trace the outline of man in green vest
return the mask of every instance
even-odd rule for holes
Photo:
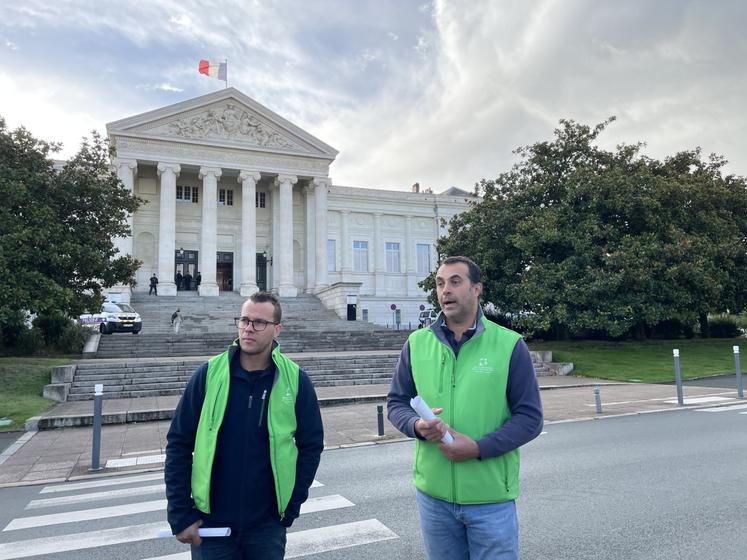
[[[442,311],[431,326],[413,332],[403,348],[387,399],[388,418],[401,432],[416,439],[413,475],[421,529],[428,560],[518,560],[518,522],[514,503],[519,491],[519,447],[542,433],[543,417],[538,385],[527,346],[519,334],[492,323],[483,316],[478,302],[483,289],[480,268],[469,258],[458,256],[445,259],[436,273],[436,292]],[[421,419],[410,406],[410,399],[420,395],[438,416],[431,420]],[[442,441],[448,431],[454,440],[447,444]]]
[[[281,331],[281,309],[278,299],[271,293],[257,292],[242,305],[240,317],[235,318],[239,336],[227,350],[199,367],[192,376],[175,412],[167,438],[165,473],[168,521],[178,541],[191,545],[192,559],[255,559],[281,560],[285,554],[286,530],[299,514],[315,475],[323,448],[323,427],[317,398],[310,379],[296,364],[281,353],[276,339]],[[230,537],[200,538],[200,527],[230,527]]]

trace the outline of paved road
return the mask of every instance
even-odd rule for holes
[[[10,445],[18,439],[21,433],[17,431],[10,432],[0,432],[0,453],[6,449]]]
[[[724,406],[548,425],[544,434],[524,448],[522,463],[523,494],[519,501],[523,560],[648,560],[657,559],[742,560],[747,550],[747,511],[743,505],[747,476],[747,402]],[[157,529],[165,526],[160,472],[148,474],[52,485],[0,489],[0,560],[32,556],[43,560],[103,559],[112,560],[183,560],[184,548],[172,539],[159,540],[152,538]],[[289,540],[289,557],[311,557],[322,560],[364,559],[423,560],[410,478],[411,442],[334,450],[325,453],[306,513],[294,524]]]

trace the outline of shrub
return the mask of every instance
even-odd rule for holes
[[[59,336],[54,346],[56,350],[64,354],[81,354],[85,343],[87,339],[93,332],[89,327],[70,322],[63,330]]]
[[[39,353],[43,346],[43,336],[40,330],[36,328],[26,328],[20,335],[13,346],[8,348],[9,353],[16,355],[33,355]]]
[[[66,329],[72,322],[68,317],[56,311],[41,314],[34,319],[33,325],[41,331],[44,341],[47,346],[55,346],[61,336]]]
[[[738,326],[736,320],[730,317],[717,317],[709,320],[709,326],[710,336],[714,338],[732,338],[742,335],[741,331]]]

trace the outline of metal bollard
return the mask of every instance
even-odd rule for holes
[[[90,471],[97,471],[101,470],[100,461],[100,450],[101,436],[102,416],[103,384],[95,384],[94,403],[93,433],[92,450],[92,463]]]
[[[736,375],[737,383],[737,388],[738,398],[743,399],[744,397],[744,389],[740,363],[740,355],[739,346],[733,346],[733,350],[735,362]]]
[[[596,412],[600,414],[602,413],[602,405],[599,387],[594,387],[593,392],[594,390],[596,408]]]
[[[680,358],[678,349],[673,349],[673,353],[675,369],[675,376],[677,395],[678,405],[684,405],[682,382],[680,367]]]
[[[377,405],[377,414],[378,432],[378,436],[384,436],[384,426],[383,409],[383,405]]]

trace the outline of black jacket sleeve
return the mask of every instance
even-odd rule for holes
[[[175,411],[167,437],[166,454],[164,475],[167,501],[167,518],[173,533],[177,534],[201,518],[201,513],[195,507],[191,494],[192,455],[205,392],[205,384],[207,369],[207,363],[199,367],[193,374]]]
[[[320,462],[320,458],[324,445],[323,425],[318,400],[312,382],[302,369],[299,373],[299,388],[295,406],[297,422],[295,440],[298,452],[295,487],[285,513],[285,517],[280,523],[289,528],[299,515],[301,506],[306,500],[308,496],[308,491],[313,481]]]

